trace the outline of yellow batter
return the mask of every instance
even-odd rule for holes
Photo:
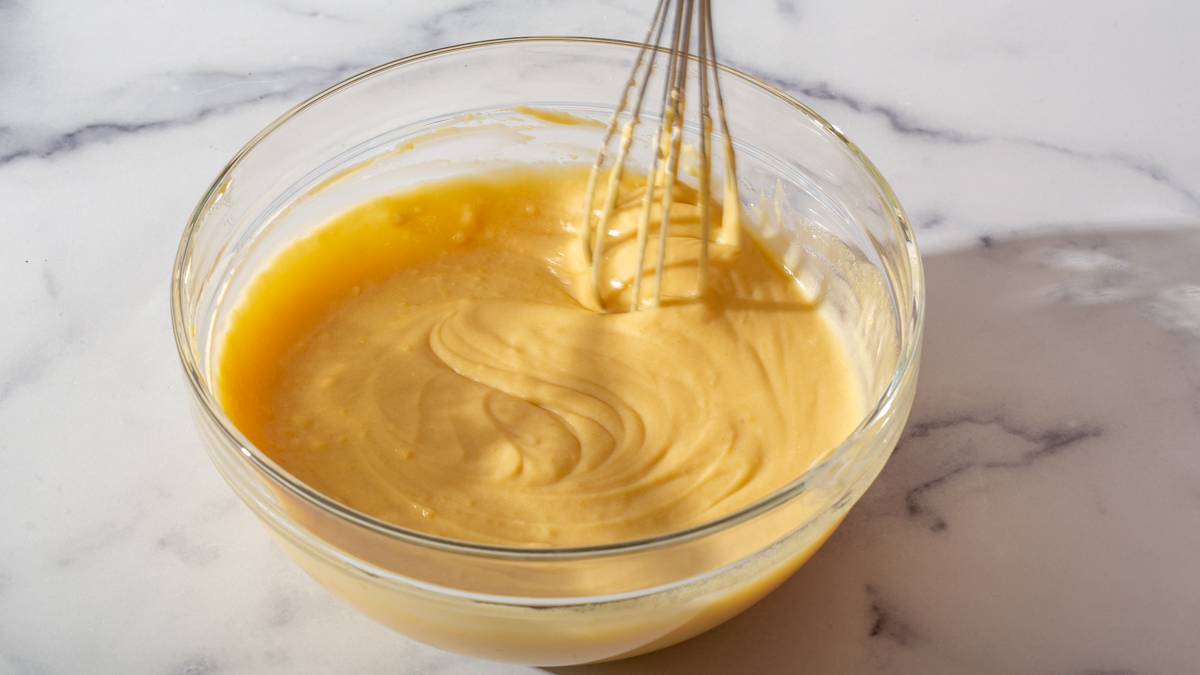
[[[608,543],[664,533],[703,522],[755,501],[795,479],[854,428],[865,409],[847,353],[819,310],[747,237],[737,249],[715,246],[704,301],[677,300],[652,311],[602,313],[589,306],[588,273],[578,232],[585,173],[577,169],[524,167],[431,183],[355,206],[281,253],[254,281],[231,321],[220,362],[220,398],[226,413],[248,438],[298,479],[340,502],[398,525],[456,539],[509,545],[562,546]],[[603,293],[609,306],[628,308],[633,246],[629,238],[641,202],[632,184],[608,256]],[[695,206],[674,208],[668,295],[684,298],[695,291]]]

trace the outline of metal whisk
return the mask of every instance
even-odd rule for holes
[[[689,60],[694,58],[698,64],[694,86],[698,87],[699,159],[698,181],[700,228],[700,249],[697,268],[697,297],[702,297],[707,287],[710,234],[712,123],[711,104],[715,102],[725,164],[723,217],[718,242],[737,246],[740,234],[740,214],[735,160],[721,95],[713,34],[710,0],[659,0],[645,38],[638,52],[632,72],[607,127],[587,182],[582,237],[584,253],[591,266],[591,287],[595,303],[602,310],[606,309],[601,293],[603,258],[606,234],[618,200],[625,166],[640,118],[643,100],[660,51],[666,56],[666,69],[658,125],[649,144],[652,151],[637,229],[637,245],[630,311],[636,311],[642,306],[642,288],[651,214],[661,170],[661,210],[651,307],[661,306],[670,217],[683,143]],[[593,213],[596,187],[605,163],[608,147],[620,125],[622,129],[615,157],[608,176],[607,190],[598,215]],[[669,47],[663,45],[663,35],[668,34]],[[696,49],[692,57],[693,36]]]

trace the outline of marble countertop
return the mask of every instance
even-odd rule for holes
[[[1041,673],[1057,675],[1191,673],[1200,661],[1200,64],[1198,3],[1016,0],[1004,3],[718,0],[718,39],[725,60],[795,95],[842,129],[887,175],[917,228],[928,277],[928,324],[920,386],[908,430],[882,475],[827,545],[780,590],[726,625],[672,649],[610,665],[549,669],[556,673]],[[483,662],[440,652],[382,629],[334,600],[283,556],[212,468],[191,425],[168,316],[170,268],[184,223],[208,184],[243,143],[292,105],[353,73],[400,57],[461,42],[531,33],[637,38],[649,17],[648,0],[404,2],[255,1],[90,3],[0,0],[0,314],[0,653],[0,674],[87,673],[536,673],[540,669]]]

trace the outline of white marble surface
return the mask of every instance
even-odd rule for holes
[[[929,321],[921,384],[908,432],[883,475],[825,548],[788,583],[741,617],[691,642],[639,659],[555,673],[1191,673],[1200,661],[1200,160],[1200,5],[1190,2],[1004,1],[717,1],[724,59],[802,98],[853,138],[886,174],[916,224],[928,271]],[[351,73],[406,55],[465,41],[526,34],[567,34],[635,38],[648,19],[648,0],[333,3],[309,0],[191,3],[0,0],[0,314],[0,673],[535,673],[538,669],[481,662],[439,652],[377,627],[332,599],[279,552],[210,466],[188,417],[168,316],[169,271],[183,225],[206,186],[241,144],[287,108]]]

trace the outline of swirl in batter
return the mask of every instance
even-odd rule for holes
[[[863,399],[847,352],[821,312],[747,236],[737,248],[715,246],[704,300],[694,300],[696,236],[694,206],[674,208],[666,306],[649,311],[601,313],[588,306],[587,273],[577,227],[585,173],[565,168],[522,168],[431,183],[356,206],[291,246],[258,275],[230,324],[221,358],[220,394],[225,411],[250,440],[299,480],[352,508],[405,527],[462,540],[513,545],[554,546],[599,544],[656,535],[706,521],[753,502],[794,480],[851,431],[863,416]],[[616,220],[603,288],[609,306],[629,307],[632,225],[640,204],[637,185],[630,185],[627,207]]]

